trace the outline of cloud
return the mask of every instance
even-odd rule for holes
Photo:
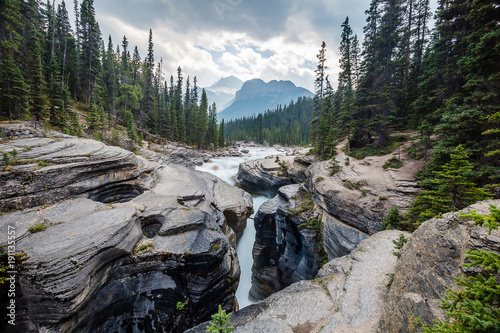
[[[94,2],[97,17],[105,41],[110,33],[115,45],[120,44],[124,34],[128,39],[131,52],[136,44],[143,60],[147,52],[149,28],[153,30],[155,61],[163,60],[163,66],[166,76],[175,75],[177,67],[181,65],[184,75],[197,76],[199,86],[208,86],[223,76],[235,75],[243,80],[258,78],[268,81],[273,79],[293,81],[297,85],[313,90],[314,72],[317,61],[316,55],[323,40],[327,43],[327,64],[332,68],[329,73],[335,84],[338,73],[338,42],[340,38],[341,24],[348,14],[354,31],[360,36],[365,19],[364,12],[368,7],[371,0],[352,0],[348,2],[336,0],[185,0],[108,0]],[[67,3],[68,10],[72,12],[72,1]]]

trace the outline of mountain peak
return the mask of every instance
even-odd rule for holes
[[[307,96],[312,97],[313,93],[304,88],[298,87],[292,82],[287,80],[272,80],[266,83],[261,79],[256,78],[245,82],[240,89],[236,93],[234,101],[226,108],[218,114],[218,118],[227,120],[244,117],[248,117],[254,114],[258,114],[268,110],[276,108],[278,104],[286,105],[302,96]]]

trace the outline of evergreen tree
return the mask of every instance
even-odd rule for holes
[[[219,148],[224,148],[225,146],[225,127],[224,120],[223,118],[219,126],[219,132],[218,137],[219,141],[218,144]]]
[[[0,105],[2,117],[7,117],[11,119],[18,119],[26,116],[28,110],[29,92],[29,88],[23,75],[24,71],[23,64],[25,63],[22,49],[24,41],[22,34],[23,24],[21,14],[21,8],[22,4],[20,0],[5,0],[0,3],[0,43],[0,76],[2,79],[0,83]]]
[[[143,115],[142,113],[143,111],[147,120],[147,126],[153,133],[157,133],[158,116],[158,112],[156,103],[155,92],[153,85],[154,76],[154,58],[153,43],[152,39],[153,37],[151,28],[149,34],[149,40],[148,53],[146,61],[146,80],[145,85],[144,98],[142,103],[143,107],[141,108],[140,119],[139,121],[142,129],[142,119]]]
[[[314,110],[314,114],[313,118],[311,122],[311,138],[314,145],[318,142],[319,138],[323,137],[327,133],[323,133],[319,131],[322,116],[323,106],[324,92],[326,76],[325,72],[328,68],[326,65],[326,44],[323,40],[319,53],[317,54],[318,62],[317,68],[315,71],[316,75],[315,82],[315,95],[314,99],[315,105]],[[320,155],[322,152],[322,147],[318,147]]]
[[[480,188],[471,180],[473,176],[472,172],[473,168],[468,160],[468,156],[463,147],[459,144],[450,155],[450,161],[444,165],[438,170],[433,172],[434,177],[425,179],[421,186],[424,190],[419,193],[409,213],[413,220],[419,223],[443,213],[462,209],[469,205],[492,196],[485,190]]]
[[[48,110],[48,99],[46,93],[45,81],[43,75],[43,70],[41,52],[42,52],[40,42],[41,37],[34,24],[32,24],[30,41],[28,46],[29,62],[28,60],[29,68],[28,72],[29,82],[29,90],[31,98],[30,112],[33,116],[35,121],[43,121],[47,119],[49,115]]]
[[[215,102],[209,107],[208,124],[206,139],[207,144],[209,145],[211,149],[216,149],[218,144],[217,118],[217,111],[216,104]]]
[[[93,94],[97,84],[98,78],[101,73],[100,50],[101,34],[99,26],[95,18],[95,10],[93,4],[94,0],[83,0],[81,4],[80,13],[80,21],[79,39],[81,46],[81,63],[80,70],[82,83],[81,84],[86,105],[90,106],[91,100],[91,96],[97,97],[97,95]]]
[[[177,117],[176,118],[176,140],[186,143],[185,113],[183,106],[182,93],[183,79],[182,75],[182,71],[180,67],[178,67],[177,74],[177,84],[175,87],[174,94],[172,100],[172,105],[174,112],[173,116]]]
[[[202,149],[206,147],[206,137],[208,126],[208,104],[207,95],[205,89],[203,89],[201,99],[199,110],[198,119],[198,137],[197,141],[198,147]]]

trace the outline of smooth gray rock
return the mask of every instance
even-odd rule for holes
[[[365,333],[377,331],[387,293],[386,285],[389,280],[388,273],[394,273],[396,258],[392,253],[394,249],[393,241],[399,237],[400,231],[383,231],[363,240],[351,254],[332,260],[320,270],[315,280],[297,282],[261,301],[234,313],[230,323],[236,327],[235,331],[242,332],[323,332]],[[207,324],[205,323],[187,331],[188,333],[203,332]]]
[[[343,256],[349,253],[357,247],[360,242],[368,237],[369,235],[357,229],[342,222],[338,219],[330,215],[325,213],[322,218],[323,222],[323,245],[330,259]]]
[[[210,318],[220,303],[228,312],[237,308],[235,295],[240,273],[237,257],[234,248],[234,233],[228,226],[225,215],[241,218],[250,214],[253,205],[248,195],[213,176],[194,171],[181,166],[160,164],[115,147],[109,147],[92,140],[61,136],[57,139],[32,137],[2,142],[2,150],[17,148],[19,159],[43,157],[52,164],[36,170],[5,170],[1,175],[4,187],[0,188],[1,207],[26,208],[0,217],[0,244],[5,250],[9,240],[6,227],[13,226],[16,231],[16,254],[23,254],[17,260],[18,280],[16,330],[25,331],[70,332],[117,332],[161,330],[171,332],[180,332]],[[46,229],[38,232],[29,229],[42,223]],[[177,302],[185,302],[184,310],[176,310]],[[21,129],[10,132],[30,136]],[[31,207],[41,202],[43,206]],[[34,172],[33,178],[25,177]]]
[[[409,332],[409,316],[420,317],[424,324],[431,324],[434,319],[445,319],[443,310],[438,307],[440,300],[447,289],[456,289],[454,278],[462,275],[465,271],[462,265],[466,260],[464,255],[467,250],[486,250],[500,253],[500,231],[497,230],[488,235],[488,228],[474,226],[470,218],[459,218],[459,212],[445,214],[440,218],[432,219],[423,223],[412,235],[408,242],[401,251],[401,255],[397,263],[394,279],[385,305],[379,332]],[[500,206],[500,200],[487,200],[468,207],[461,211],[466,213],[475,210],[480,214],[490,214],[489,204]]]

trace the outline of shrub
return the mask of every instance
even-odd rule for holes
[[[334,158],[333,158],[330,163],[329,170],[330,168],[330,176],[332,176],[341,171],[342,169],[342,168],[339,163],[339,161]]]
[[[405,235],[401,233],[398,238],[399,239],[391,241],[395,244],[394,247],[397,251],[398,250],[402,249],[404,245],[408,242],[408,238],[404,236]],[[393,253],[394,256],[400,257],[400,256],[399,252],[395,251]]]
[[[229,324],[230,318],[232,314],[233,313],[226,314],[226,310],[222,310],[221,305],[218,306],[218,311],[216,314],[212,315],[212,319],[213,319],[206,328],[206,332],[217,333],[228,333],[234,330],[234,326],[230,325]]]
[[[385,230],[398,229],[400,223],[402,219],[402,216],[398,208],[399,207],[392,207],[388,213],[387,217],[386,218],[383,223],[384,227]]]
[[[393,157],[388,160],[387,160],[383,166],[384,169],[392,168],[397,169],[402,167],[403,166],[403,162],[396,158],[397,157]]]
[[[31,231],[29,232],[34,233],[46,230],[48,226],[43,222],[41,222],[37,224],[28,228],[28,231]]]
[[[10,155],[6,152],[2,152],[3,160],[5,166],[7,166],[11,164],[11,160]]]
[[[482,250],[480,251],[467,251],[465,257],[472,262],[463,264],[468,268],[475,268],[476,273],[470,276],[465,276],[455,279],[457,285],[463,287],[456,291],[448,290],[443,296],[440,306],[451,320],[447,321],[435,320],[433,327],[424,325],[418,317],[418,321],[423,327],[425,332],[497,332],[500,327],[500,310],[497,305],[500,298],[500,286],[497,282],[497,278],[500,272],[500,253]],[[474,211],[469,214],[462,214],[461,217],[470,217],[474,219],[475,224],[489,228],[489,235],[493,229],[497,229],[500,222],[500,208],[490,205],[490,215],[479,215]]]

